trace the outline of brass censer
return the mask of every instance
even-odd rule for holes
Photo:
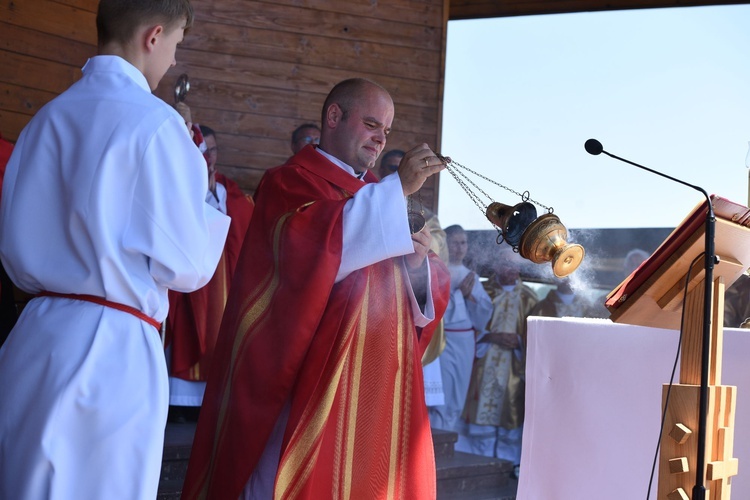
[[[446,157],[440,157],[446,164],[446,169],[498,231],[497,244],[507,243],[524,258],[538,264],[551,262],[553,274],[559,278],[566,277],[577,269],[584,258],[585,250],[581,245],[567,242],[568,234],[566,229],[551,207],[547,207],[531,199],[528,191],[519,193]],[[468,177],[466,171],[521,197],[521,203],[512,206],[496,202],[473,181]],[[537,211],[534,205],[547,209],[547,213],[537,217]],[[489,204],[484,204],[477,191],[490,200]]]

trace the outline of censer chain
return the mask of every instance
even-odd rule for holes
[[[478,191],[483,194],[486,198],[492,202],[492,197],[479,187],[472,179],[467,176],[464,172],[454,168],[454,172],[463,178],[464,186],[467,183],[474,187]],[[479,197],[476,193],[472,192],[477,200]],[[469,189],[467,185],[466,189]],[[484,208],[486,209],[487,204]]]
[[[481,200],[466,184],[461,178],[462,174],[455,169],[450,166],[450,162],[446,164],[446,169],[459,185],[465,192],[478,208],[483,215],[485,215],[486,209],[486,205],[483,205]]]
[[[460,181],[458,181],[458,177],[450,170],[451,166],[456,167],[457,173],[459,168],[469,172],[487,181],[520,197],[524,202],[528,201],[547,210],[549,214],[554,212],[553,208],[544,205],[530,198],[528,191],[520,193],[469,168],[453,160],[449,157],[444,157],[438,154],[437,156],[442,160],[445,161],[449,171],[453,177],[457,180],[463,189],[469,194],[468,188]],[[459,173],[477,189],[483,193],[488,199],[493,199],[483,191],[462,172]],[[471,192],[470,196],[474,200],[475,195]]]
[[[480,199],[466,184],[460,177],[463,177],[472,184],[474,184],[465,174],[452,167],[449,160],[446,164],[446,169],[475,204],[479,209],[481,214],[486,217],[486,212],[487,206],[482,203]],[[490,220],[491,225],[498,231],[498,238],[500,238],[502,234],[502,230],[495,223]],[[483,192],[490,200],[491,198],[478,187],[476,188]]]

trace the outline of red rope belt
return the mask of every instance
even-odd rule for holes
[[[139,310],[130,306],[107,300],[97,296],[82,294],[69,294],[46,291],[42,291],[36,295],[39,296],[44,296],[66,298],[85,301],[97,304],[131,314],[141,320],[151,325],[160,331],[161,327],[161,323],[145,314]]]

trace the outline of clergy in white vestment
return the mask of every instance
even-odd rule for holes
[[[524,410],[526,319],[537,301],[535,292],[520,280],[521,257],[508,246],[498,256],[493,265],[493,274],[485,286],[492,300],[493,306],[492,316],[486,330],[478,338],[475,362],[463,417],[467,424],[466,433],[460,435],[455,450],[504,459],[517,466],[520,462]]]
[[[444,321],[436,330],[422,360],[423,364],[423,375],[425,390],[425,402],[428,407],[444,405],[445,401],[439,357],[445,346],[445,336]],[[425,209],[426,226],[432,236],[431,250],[437,254],[446,265],[449,261],[447,248],[446,235],[436,215],[427,209]]]
[[[158,327],[168,313],[167,289],[190,291],[203,286],[213,274],[221,254],[230,219],[204,202],[207,185],[205,162],[177,111],[150,93],[175,60],[176,47],[194,17],[188,0],[101,0],[98,13],[99,53],[85,64],[82,78],[39,111],[20,135],[6,171],[0,210],[0,258],[11,279],[21,290],[37,295],[25,308],[0,353],[0,498],[18,500],[57,499],[108,499],[153,500],[157,493],[168,404],[167,372]]]
[[[460,417],[463,410],[470,380],[475,351],[475,333],[483,331],[492,313],[492,302],[482,285],[477,274],[463,264],[469,246],[466,233],[461,226],[455,225],[445,229],[449,256],[448,268],[451,276],[451,296],[444,318],[446,345],[439,359],[444,398],[444,404],[429,407],[430,422],[433,428],[461,432],[463,428]]]
[[[606,311],[603,306],[591,301],[582,293],[574,287],[569,277],[557,280],[557,287],[549,291],[545,297],[536,304],[529,316],[555,317],[586,317],[591,318],[604,317],[603,309]]]

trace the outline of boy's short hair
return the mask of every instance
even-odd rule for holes
[[[150,23],[163,25],[167,31],[171,31],[176,23],[186,21],[185,32],[193,25],[194,13],[189,0],[100,0],[96,20],[99,47],[112,42],[124,44],[129,42],[139,28]]]

